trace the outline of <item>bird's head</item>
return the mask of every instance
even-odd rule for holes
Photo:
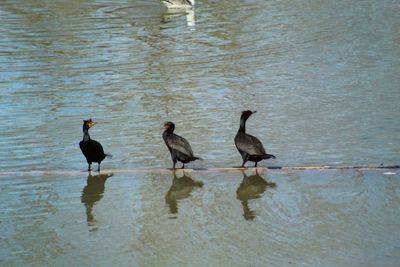
[[[88,120],[83,120],[83,127],[84,131],[85,129],[87,130],[89,129],[95,125],[95,121],[94,123],[91,118]]]
[[[246,120],[253,114],[257,112],[255,111],[245,110],[247,111],[242,111],[242,113],[241,118]]]
[[[164,127],[163,127],[165,130],[173,132],[175,128],[175,124],[172,122],[169,121],[164,123]]]

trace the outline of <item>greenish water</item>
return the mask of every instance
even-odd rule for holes
[[[247,170],[245,179],[241,171],[198,171],[207,168],[224,168],[240,165],[241,158],[233,143],[242,109],[258,110],[249,120],[247,129],[264,143],[268,153],[274,154],[278,159],[261,162],[260,166],[391,165],[400,163],[400,74],[400,3],[391,0],[339,1],[197,0],[194,12],[189,14],[169,12],[156,0],[105,1],[99,0],[43,1],[0,1],[0,266],[341,266],[395,266],[400,262],[399,221],[399,170],[381,170],[269,171],[254,177],[254,170]],[[187,165],[198,170],[175,176],[163,170],[173,164],[161,137],[161,127],[166,120],[176,122],[176,132],[189,140],[195,153],[204,159]],[[87,177],[87,165],[77,145],[82,138],[82,120],[91,117],[98,123],[90,132],[114,157],[103,162],[106,171],[100,176]],[[140,169],[153,171],[124,171]]]
[[[1,240],[0,265],[5,266],[205,266],[396,266],[400,259],[399,226],[400,182],[398,174],[388,174],[394,170],[382,170],[376,171],[335,170],[315,171],[300,171],[260,170],[257,176],[256,170],[219,172],[211,171],[177,171],[176,177],[169,171],[149,173],[106,173],[87,177],[86,173],[78,174],[23,174],[11,177],[2,176],[0,180]]]
[[[395,1],[234,1],[198,1],[195,10],[196,26],[188,26],[186,15],[171,17],[158,1],[26,1],[3,1],[0,5],[0,121],[0,170],[44,170],[53,169],[84,170],[86,165],[78,147],[82,134],[82,120],[91,117],[100,124],[91,130],[92,137],[101,142],[114,159],[104,161],[104,168],[119,169],[171,166],[169,156],[161,138],[161,126],[169,119],[177,124],[177,131],[191,142],[194,150],[204,161],[195,163],[195,167],[225,167],[240,164],[241,159],[234,146],[233,139],[239,125],[240,112],[248,108],[259,112],[248,121],[248,131],[259,137],[269,152],[278,157],[269,165],[331,165],[398,164],[400,149],[400,104],[399,76],[400,62],[400,5]]]

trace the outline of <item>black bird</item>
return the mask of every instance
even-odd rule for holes
[[[175,128],[175,124],[171,122],[167,122],[163,125],[165,130],[162,135],[165,142],[170,152],[173,163],[173,170],[175,167],[178,160],[183,163],[182,169],[184,169],[184,164],[201,158],[194,156],[192,149],[188,141],[184,138],[180,136],[173,133]]]
[[[94,161],[98,163],[98,170],[100,173],[100,165],[106,156],[111,157],[113,157],[109,154],[105,154],[103,148],[101,144],[95,140],[91,139],[89,134],[89,130],[95,123],[90,119],[88,120],[84,120],[83,123],[83,135],[84,133],[83,139],[79,144],[80,148],[82,152],[86,158],[88,165],[88,169],[89,173],[91,170],[91,165]]]
[[[267,154],[260,140],[252,135],[246,134],[246,120],[253,114],[257,112],[255,111],[253,112],[249,110],[243,111],[240,120],[240,126],[238,131],[234,139],[236,147],[241,155],[243,160],[242,166],[243,168],[247,161],[251,161],[255,162],[255,167],[257,167],[257,163],[263,159],[276,158],[275,155]]]

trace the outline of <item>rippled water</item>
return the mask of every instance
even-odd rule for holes
[[[179,171],[175,176],[169,172],[144,173],[108,173],[86,177],[86,173],[63,176],[32,174],[0,179],[0,204],[2,219],[0,263],[5,266],[93,266],[234,266],[396,266],[399,261],[400,242],[399,225],[400,184],[398,175],[384,175],[382,171],[331,170],[327,171],[270,171],[257,173],[252,169],[243,174],[240,170],[227,172]]]
[[[195,172],[187,177],[173,180],[173,174],[156,171],[130,174],[119,171],[148,168],[159,170],[172,165],[161,135],[163,122],[169,120],[176,122],[176,131],[190,141],[196,154],[204,159],[188,165],[197,168],[238,166],[242,161],[233,143],[241,110],[250,109],[259,111],[248,120],[248,131],[262,139],[266,149],[278,159],[262,162],[260,166],[399,164],[400,146],[400,45],[400,4],[394,0],[333,1],[198,0],[193,13],[168,12],[158,0],[104,1],[55,1],[0,1],[0,258],[0,265],[85,265],[93,261],[99,265],[162,266],[237,266],[293,265],[312,266],[392,266],[399,261],[399,176],[370,171],[361,172],[351,171],[274,171],[263,176],[244,179],[241,172]],[[98,123],[90,132],[114,157],[101,163],[104,169],[115,170],[115,175],[106,180],[106,176],[87,178],[85,161],[77,145],[82,138],[82,120],[91,117]]]
[[[241,110],[253,109],[259,112],[249,120],[249,131],[261,139],[269,152],[277,156],[272,165],[290,165],[391,164],[398,163],[400,148],[399,100],[400,68],[400,5],[395,1],[325,1],[198,1],[195,10],[196,26],[188,26],[186,15],[172,17],[158,1],[23,1],[3,1],[0,5],[0,108],[0,169],[7,170],[85,169],[86,165],[77,145],[82,137],[81,128],[82,120],[91,117],[100,124],[91,130],[92,137],[102,142],[105,149],[115,157],[102,163],[108,168],[163,167],[172,164],[161,138],[161,125],[168,119],[177,123],[177,132],[190,140],[195,152],[205,160],[194,165],[222,167],[240,164],[240,157],[233,144]]]

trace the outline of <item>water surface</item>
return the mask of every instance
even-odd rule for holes
[[[391,0],[331,1],[198,0],[193,14],[169,12],[156,0],[94,1],[79,0],[59,1],[8,0],[0,3],[0,265],[9,266],[376,266],[395,266],[400,262],[399,209],[399,170],[349,170],[297,171],[271,170],[257,174],[253,171],[206,171],[205,168],[237,166],[242,162],[233,142],[242,109],[258,110],[248,121],[248,131],[261,139],[270,154],[278,158],[259,165],[267,166],[399,164],[400,146],[400,45],[400,3]],[[161,136],[163,122],[168,120],[176,122],[176,131],[190,141],[196,154],[204,159],[188,165],[198,171],[173,174],[164,170],[172,164]],[[89,131],[114,157],[103,162],[104,173],[88,175],[86,163],[78,147],[82,134],[82,120],[90,118],[99,123]]]
[[[2,176],[0,180],[1,240],[0,264],[6,266],[93,266],[292,266],[395,266],[399,261],[400,250],[399,217],[400,191],[399,175],[388,175],[389,170],[369,171],[344,170],[306,171],[261,170],[215,172],[211,171],[178,171],[175,175],[168,171],[148,173],[104,173],[100,175],[72,174],[56,174],[24,175],[9,177]]]
[[[198,1],[195,10],[195,26],[189,26],[185,14],[171,16],[158,1],[28,1],[3,1],[0,5],[0,120],[0,170],[63,169],[83,170],[87,167],[77,145],[82,137],[82,120],[91,117],[100,124],[91,130],[92,137],[102,142],[107,152],[114,154],[114,159],[105,161],[105,168],[169,167],[170,160],[161,138],[161,127],[164,121],[171,120],[177,124],[177,132],[191,141],[195,152],[205,160],[193,166],[222,167],[240,164],[240,157],[232,142],[238,127],[240,112],[246,109],[258,110],[257,114],[249,120],[248,130],[263,141],[268,151],[278,157],[271,165],[329,165],[398,164],[400,148],[399,100],[400,38],[400,5],[394,1],[289,1]]]

